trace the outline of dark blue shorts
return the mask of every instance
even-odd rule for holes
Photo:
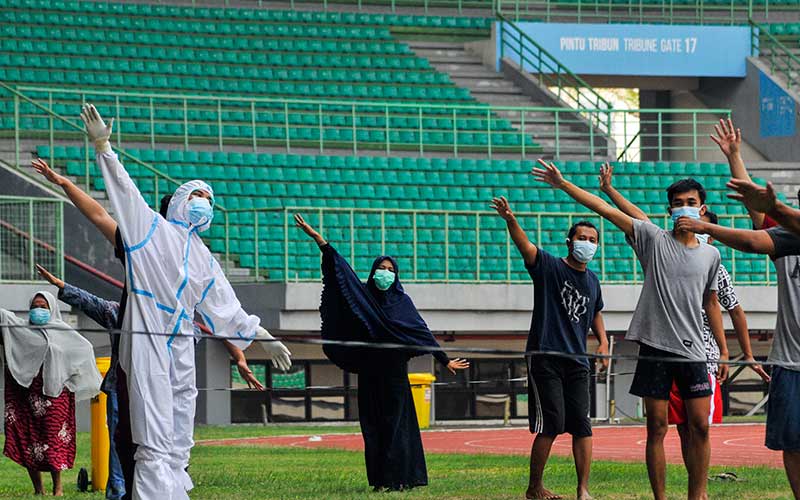
[[[769,399],[767,405],[766,447],[773,450],[800,451],[800,371],[789,370],[781,367],[774,367],[769,388]]]

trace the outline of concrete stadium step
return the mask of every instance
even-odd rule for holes
[[[412,40],[408,42],[409,47],[420,57],[427,58],[437,71],[448,73],[454,83],[462,87],[468,88],[473,96],[480,102],[494,106],[525,107],[548,107],[544,102],[536,99],[527,94],[514,82],[492,68],[485,66],[480,55],[473,54],[461,42],[437,42]],[[555,151],[556,128],[558,128],[560,150],[562,154],[583,153],[587,156],[591,148],[587,139],[581,140],[579,134],[573,138],[568,137],[574,128],[568,126],[560,125],[556,127],[554,113],[542,112],[530,112],[525,115],[525,131],[532,136],[535,142],[543,146],[545,156],[552,155]],[[522,123],[521,113],[510,110],[499,110],[495,114],[509,120],[513,126],[519,130]]]

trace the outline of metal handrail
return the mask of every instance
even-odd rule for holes
[[[800,82],[800,59],[796,56],[764,26],[751,19],[748,19],[751,29],[751,52],[753,56],[759,56],[768,58],[770,65],[770,71],[773,75],[777,73],[783,76],[787,82],[787,88],[791,90],[795,86]]]
[[[229,215],[236,213],[253,213],[254,234],[258,240],[260,214],[281,214],[281,221],[274,221],[270,228],[279,232],[282,243],[281,266],[266,271],[279,271],[283,274],[277,280],[285,282],[314,282],[320,280],[319,268],[295,268],[290,263],[293,257],[305,254],[304,245],[311,245],[311,241],[294,226],[292,215],[300,211],[308,219],[315,217],[320,220],[311,222],[324,236],[333,230],[342,230],[351,237],[347,242],[328,238],[350,261],[352,267],[357,270],[359,263],[354,249],[357,245],[380,244],[380,254],[392,253],[399,245],[411,244],[414,252],[401,258],[411,261],[406,266],[404,281],[422,283],[527,283],[530,279],[513,277],[519,269],[517,252],[504,226],[482,226],[481,221],[497,219],[497,214],[491,211],[418,209],[387,209],[340,207],[306,207],[267,209],[230,210]],[[626,273],[634,279],[613,279],[617,275],[608,262],[621,259],[606,258],[607,238],[602,237],[606,229],[617,231],[594,213],[576,212],[540,212],[516,211],[516,216],[537,244],[544,242],[543,231],[552,231],[559,228],[543,227],[543,219],[562,219],[564,233],[574,221],[587,219],[595,222],[601,234],[597,258],[593,265],[594,270],[602,282],[609,284],[641,284],[643,276],[632,248],[626,247],[629,255],[622,258],[629,266]],[[450,260],[458,257],[449,255],[450,241],[455,241],[450,231],[469,231],[463,228],[452,228],[450,221],[457,216],[475,219],[475,237],[463,245],[474,245],[473,264],[467,268],[459,266],[459,270],[473,274],[474,278],[454,277]],[[731,259],[726,262],[736,283],[775,284],[776,276],[771,270],[769,257],[764,256],[765,270],[762,279],[752,279],[753,274],[741,271],[741,253],[732,249]],[[482,257],[482,250],[491,247],[502,246],[505,263],[503,279],[481,279],[481,264],[487,257]],[[437,269],[442,276],[437,278],[420,278],[421,270],[419,262],[421,245],[433,245],[440,249],[437,258],[446,262],[443,268]],[[442,218],[443,226],[435,229],[445,233],[438,241],[421,242],[420,232],[431,228],[421,228],[419,222],[422,216],[438,215]],[[386,222],[391,216],[409,216],[413,222],[407,227],[389,227]],[[355,236],[358,229],[372,229],[381,232],[378,239],[361,240]],[[337,213],[349,215],[348,222],[345,226],[327,221],[323,216]],[[650,215],[651,220],[665,229],[671,227],[671,220],[668,214]],[[265,269],[259,265],[259,243],[253,240],[253,251],[257,280]],[[736,227],[737,220],[749,220],[749,215],[719,215],[731,227]],[[359,215],[366,219],[370,213],[378,218],[381,224],[375,225],[355,220]],[[480,233],[491,230],[497,238],[486,242],[480,238]],[[411,231],[411,242],[397,235],[397,231]],[[747,281],[741,277],[744,273],[748,275]],[[536,224],[529,225],[532,218]],[[269,282],[277,279],[268,277]]]
[[[565,154],[604,158],[616,157],[617,151],[608,151],[609,139],[621,144],[629,143],[633,133],[627,125],[635,115],[649,117],[640,123],[650,127],[650,136],[660,136],[668,125],[676,125],[670,137],[686,139],[681,145],[661,140],[651,142],[649,148],[660,161],[676,150],[690,152],[695,159],[703,146],[698,146],[697,130],[709,129],[718,119],[729,115],[731,111],[722,109],[641,109],[537,107],[410,103],[383,101],[352,101],[307,99],[249,98],[213,95],[173,95],[160,93],[93,91],[36,86],[21,86],[17,90],[49,106],[54,102],[70,102],[70,95],[78,105],[90,96],[99,106],[105,100],[103,113],[116,118],[114,141],[119,145],[126,141],[148,142],[154,150],[157,142],[180,143],[186,150],[194,143],[213,144],[221,151],[232,144],[249,146],[254,153],[265,146],[285,148],[288,153],[297,147],[309,147],[336,154],[349,150],[355,155],[366,149],[382,151],[388,155],[397,150],[415,151],[421,156],[432,151],[443,151],[458,156],[466,152],[482,152],[492,158],[495,152],[518,153],[521,158],[539,156],[543,149],[537,142],[551,142],[555,159]],[[36,129],[48,133],[51,147],[55,136],[65,137],[63,131],[53,130],[54,120],[49,120],[50,129]],[[618,121],[620,137],[612,137],[600,132]],[[215,135],[194,135],[190,127],[205,127]],[[483,134],[484,143],[466,141],[470,134]],[[136,118],[129,118],[120,113],[127,108],[137,108]],[[298,139],[293,133],[304,131],[309,135]],[[340,134],[338,139],[329,139],[328,131]],[[533,129],[537,130],[532,139],[527,132]],[[228,132],[228,125],[233,125],[234,132]]]
[[[567,106],[573,108],[594,107],[602,110],[614,108],[611,104],[591,87],[588,83],[570,70],[543,47],[525,33],[515,24],[498,11],[496,15],[500,21],[498,25],[499,29],[498,37],[500,50],[500,60],[508,50],[518,56],[521,70],[526,71],[526,62],[531,65],[530,71],[537,74],[540,82],[557,88],[556,93],[559,100]],[[608,132],[611,126],[596,118],[596,124],[606,129],[602,132]],[[573,90],[577,93],[574,97],[567,89]],[[510,41],[505,35],[510,34]],[[589,106],[584,106],[585,101]]]
[[[16,221],[7,219],[11,214],[6,210],[0,211],[0,229],[28,242],[27,247],[22,254],[12,255],[20,260],[26,268],[21,271],[29,277],[25,279],[10,279],[3,276],[3,269],[2,262],[5,249],[2,244],[10,241],[6,238],[0,238],[0,282],[26,282],[35,281],[37,274],[35,267],[38,259],[36,249],[42,249],[54,255],[55,272],[63,275],[65,258],[64,251],[64,208],[64,200],[49,198],[0,195],[0,206],[10,204],[27,207],[26,225],[28,230],[17,226]],[[38,222],[34,215],[34,208],[38,205],[54,205],[55,213],[46,222],[47,227],[53,228],[54,241],[44,241],[39,235],[40,231],[36,230]],[[11,251],[5,253],[13,253],[14,247]]]
[[[548,0],[497,0],[497,9],[511,16],[517,21],[527,19],[535,19],[547,22],[559,21],[592,22],[604,21],[610,23],[628,21],[644,23],[653,22],[668,24],[744,24],[755,14],[762,14],[765,18],[769,18],[770,11],[778,13],[792,11],[797,7],[765,0],[759,3],[749,0],[745,3],[735,0],[725,2],[700,0],[690,3],[678,2],[674,0],[663,0],[656,2],[644,2],[637,0],[622,2],[611,0],[574,0],[570,1]]]

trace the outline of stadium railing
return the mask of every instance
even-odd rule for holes
[[[567,106],[573,108],[611,109],[612,105],[581,78],[573,73],[546,50],[515,25],[500,12],[496,14],[500,21],[497,26],[498,30],[496,35],[499,42],[499,56],[501,60],[507,55],[515,56],[521,69],[536,75],[540,84],[554,89],[555,96]],[[603,133],[607,133],[610,128],[608,123],[603,121],[599,115],[589,115],[592,125],[599,128]]]
[[[63,276],[64,266],[64,234],[63,201],[58,199],[0,195],[0,283],[37,281],[38,275],[34,264],[42,265],[58,275]]]
[[[771,73],[785,79],[787,88],[791,90],[800,83],[800,59],[795,55],[763,25],[758,23],[752,19],[748,19],[751,29],[751,52],[753,56],[758,56],[764,58],[768,61]]]
[[[496,0],[496,9],[514,20],[535,20],[547,22],[602,22],[613,23],[628,22],[674,24],[714,24],[743,25],[754,16],[768,20],[772,12],[773,18],[787,12],[797,12],[798,4],[790,1],[758,0],[697,0],[693,1],[655,0]]]
[[[55,102],[59,109],[79,109],[80,104],[89,100],[98,105],[105,116],[115,117],[114,139],[118,144],[136,142],[181,144],[185,149],[194,144],[212,144],[221,151],[230,145],[246,146],[256,152],[268,147],[282,147],[289,153],[294,148],[315,148],[321,153],[358,153],[365,150],[379,151],[388,155],[397,150],[413,151],[421,156],[434,152],[445,152],[457,157],[464,153],[485,153],[491,159],[495,153],[518,153],[521,158],[539,158],[545,142],[555,158],[580,155],[591,159],[668,160],[676,156],[696,160],[703,151],[717,148],[704,139],[718,119],[730,116],[728,109],[639,109],[485,106],[478,106],[384,102],[245,98],[209,95],[184,95],[95,91],[41,87],[19,87],[14,97],[14,130],[27,136],[45,138],[51,147],[56,139],[80,138],[82,127],[52,111]],[[611,136],[598,130],[594,123],[611,132]],[[328,139],[330,130],[336,130],[337,139]]]
[[[293,215],[298,212],[347,258],[355,271],[368,272],[375,256],[391,254],[403,262],[403,281],[420,283],[528,283],[529,279],[503,221],[492,211],[421,210],[351,208],[287,207],[279,209],[228,210],[225,215],[226,253],[230,247],[230,218],[244,219],[245,213],[252,222],[252,243],[252,248],[239,247],[239,253],[253,259],[257,280],[289,282],[320,281],[319,252],[315,244],[294,225]],[[515,212],[517,218],[536,245],[554,252],[563,247],[566,230],[575,222],[586,219],[598,226],[600,237],[598,252],[590,267],[605,284],[637,284],[642,282],[643,274],[633,251],[625,242],[623,233],[597,215],[585,212]],[[767,257],[749,255],[720,246],[724,262],[737,284],[773,285],[776,279]],[[273,264],[268,270],[259,262],[264,254],[265,238],[280,246],[281,256],[271,255],[273,262],[279,257],[279,273]],[[748,215],[720,215],[720,224],[738,228],[751,227]],[[668,214],[657,214],[650,217],[653,222],[667,229],[673,226]]]

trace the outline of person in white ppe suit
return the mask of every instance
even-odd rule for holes
[[[147,500],[186,499],[193,484],[186,471],[193,442],[193,429],[197,391],[195,384],[193,316],[198,312],[212,333],[226,338],[243,350],[255,339],[272,340],[272,336],[259,325],[259,318],[244,311],[219,264],[198,235],[210,227],[213,217],[213,190],[206,182],[195,180],[183,184],[175,192],[170,202],[166,220],[148,206],[109,144],[113,120],[107,126],[93,105],[87,103],[80,114],[90,139],[94,142],[97,163],[103,175],[109,200],[115,214],[125,248],[128,297],[122,330],[133,332],[120,338],[120,364],[127,377],[132,439],[137,446],[132,498]],[[291,366],[290,351],[281,343],[275,340],[262,343],[276,367],[286,370]]]

